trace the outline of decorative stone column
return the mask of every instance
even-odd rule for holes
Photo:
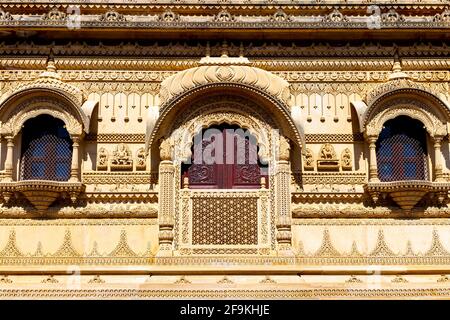
[[[156,256],[172,256],[173,252],[173,241],[174,237],[173,230],[174,226],[175,194],[175,169],[172,158],[173,158],[173,149],[169,139],[165,139],[160,146],[160,155],[161,161],[159,167],[159,211],[158,215],[159,219],[159,250]]]
[[[13,176],[13,163],[14,143],[14,137],[10,135],[8,135],[7,137],[6,135],[7,145],[7,152],[5,162],[5,176],[4,181],[13,181],[12,174]]]
[[[290,146],[288,140],[280,135],[279,156],[275,170],[276,209],[277,215],[277,222],[276,226],[277,230],[276,238],[277,242],[277,250],[279,255],[292,255],[293,253],[291,243],[292,236],[291,231],[291,211],[290,206],[291,202],[290,187],[291,176],[290,169],[290,164],[289,160],[290,156]]]
[[[434,165],[434,181],[437,182],[445,182],[445,180],[443,176],[442,162],[441,143],[444,137],[440,136],[435,136],[434,139],[434,153],[435,151],[434,158],[435,158]]]
[[[369,136],[367,140],[369,144],[369,182],[380,182],[378,175],[377,163],[376,154],[376,142],[378,138],[377,136]]]
[[[79,166],[80,168],[79,161],[79,149],[80,143],[79,145],[80,140],[80,136],[72,136],[73,145],[72,146],[72,154],[71,169],[71,173],[70,177],[69,182],[78,182],[80,181],[79,174]]]

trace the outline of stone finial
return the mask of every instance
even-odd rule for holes
[[[402,64],[399,56],[398,49],[396,49],[394,56],[394,62],[391,75],[389,76],[389,80],[404,79],[410,78],[409,77],[406,73],[402,71]]]

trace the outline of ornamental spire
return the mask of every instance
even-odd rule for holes
[[[410,78],[409,77],[406,73],[402,71],[402,64],[401,60],[399,56],[399,52],[398,48],[395,49],[394,58],[394,62],[391,75],[389,76],[389,80],[404,79]]]

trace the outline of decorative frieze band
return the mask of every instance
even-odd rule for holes
[[[303,15],[294,14],[280,9],[274,13],[258,11],[259,15],[251,14],[238,14],[231,10],[208,8],[208,12],[212,12],[212,14],[203,15],[179,13],[168,10],[162,13],[132,14],[124,14],[111,10],[97,14],[87,14],[80,12],[76,23],[79,28],[94,29],[112,28],[117,29],[198,29],[245,29],[252,28],[285,29],[367,29],[375,26],[379,29],[443,29],[450,28],[448,11],[432,12],[423,12],[419,15],[404,14],[395,10],[378,7],[380,11],[377,23],[373,22],[374,17],[370,15],[352,14],[341,13],[338,9],[321,11],[315,14]],[[0,26],[16,28],[25,27],[44,28],[60,28],[74,25],[73,15],[54,8],[45,13],[16,14],[2,11],[2,18],[0,22]]]
[[[354,173],[350,172],[346,173],[318,172],[304,172],[302,173],[298,172],[294,172],[293,175],[300,175],[299,177],[303,184],[331,185],[340,185],[338,184],[347,185],[361,185],[367,182],[367,177],[366,173]]]
[[[145,143],[145,134],[133,134],[111,133],[104,133],[102,134],[89,134],[85,136],[85,140],[90,141],[95,141],[99,143]]]
[[[306,68],[312,70],[323,65],[328,71],[330,68],[339,70],[345,66],[354,67],[350,70],[365,70],[372,65],[374,70],[389,70],[393,63],[392,58],[397,51],[402,59],[403,69],[408,70],[415,68],[425,69],[446,68],[450,62],[440,58],[450,55],[450,46],[424,43],[411,43],[407,46],[399,44],[391,45],[386,45],[376,42],[368,44],[355,45],[350,43],[338,47],[328,43],[315,43],[306,46],[301,42],[280,43],[230,42],[227,47],[229,56],[238,56],[242,54],[258,66],[285,65],[286,69],[289,65]],[[10,60],[1,60],[2,64],[9,63],[19,63],[27,55],[32,63],[44,67],[51,48],[55,56],[56,69],[90,69],[97,65],[108,68],[125,66],[138,68],[142,71],[146,67],[153,67],[159,69],[163,66],[170,66],[170,69],[186,68],[207,54],[207,42],[163,43],[153,43],[147,44],[135,42],[129,42],[122,45],[113,45],[72,42],[61,44],[56,43],[51,45],[25,42],[3,43],[0,47],[0,55],[4,58],[9,56]],[[210,42],[209,50],[211,56],[220,56],[223,49],[223,42]],[[273,57],[291,57],[289,62],[279,61],[273,61]],[[309,58],[321,57],[324,59],[307,61],[299,60],[298,57]],[[104,59],[105,55],[117,57],[114,59]],[[376,60],[381,57],[388,58],[388,61]],[[75,59],[80,56],[92,58],[89,59]],[[173,58],[162,60],[155,57]],[[178,59],[174,65],[172,59]],[[361,58],[354,61],[350,58]]]
[[[119,172],[115,173],[105,172],[84,172],[82,175],[82,182],[86,184],[119,184],[123,185],[132,184],[145,184],[149,185],[152,180],[156,176],[148,172],[133,172],[125,173]]]
[[[362,133],[354,133],[352,134],[306,134],[306,140],[305,138],[306,143],[344,143],[363,142],[364,138]]]

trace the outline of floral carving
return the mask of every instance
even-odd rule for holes
[[[12,15],[8,12],[6,12],[2,10],[0,10],[0,20],[9,20],[9,21],[13,20],[13,19]]]
[[[392,9],[386,13],[382,14],[381,17],[382,22],[387,23],[394,23],[406,21],[403,15],[401,15],[394,10]]]
[[[224,10],[222,10],[216,15],[215,20],[215,21],[220,22],[231,22],[235,19],[234,18],[228,11]]]
[[[125,16],[115,11],[109,11],[104,14],[100,16],[99,20],[105,22],[122,22],[126,21]]]
[[[66,14],[56,9],[53,9],[47,13],[43,15],[42,19],[45,20],[53,20],[51,21],[63,20],[66,18]]]
[[[342,14],[338,9],[335,10],[323,18],[323,22],[333,23],[346,22],[348,21],[348,18]]]
[[[159,17],[161,21],[166,22],[174,22],[178,20],[179,19],[179,15],[175,14],[174,12],[170,10],[166,10]]]
[[[291,20],[289,16],[282,10],[279,10],[275,12],[271,18],[271,21],[278,22],[287,22]]]
[[[436,14],[433,18],[433,22],[450,22],[450,10],[446,9],[448,10],[446,10],[439,14]]]

